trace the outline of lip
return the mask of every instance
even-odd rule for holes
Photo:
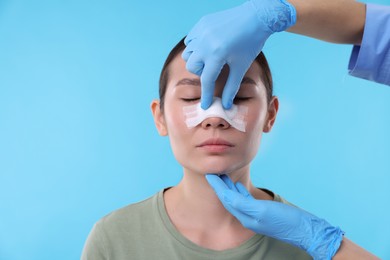
[[[204,149],[210,152],[223,152],[235,146],[231,143],[223,139],[219,138],[212,138],[210,139],[209,139],[196,146],[196,147]]]
[[[213,138],[209,139],[203,142],[196,147],[200,147],[210,145],[223,145],[232,147],[235,146],[231,143],[223,139],[219,138]]]

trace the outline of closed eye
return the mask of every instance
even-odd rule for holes
[[[235,96],[234,101],[235,104],[247,101],[251,99],[253,97],[236,97]]]
[[[185,102],[195,102],[200,100],[199,96],[198,98],[180,98]]]

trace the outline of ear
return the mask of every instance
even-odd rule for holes
[[[267,113],[267,117],[263,128],[263,132],[267,133],[270,132],[273,126],[276,119],[277,111],[278,113],[279,103],[278,98],[275,96],[273,96],[269,104]]]
[[[164,116],[160,108],[160,101],[158,100],[153,100],[151,104],[151,109],[154,119],[155,124],[159,134],[162,136],[167,136],[168,134]]]

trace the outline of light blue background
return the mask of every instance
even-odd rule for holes
[[[148,197],[165,187],[174,185],[181,179],[181,169],[173,157],[167,138],[160,137],[155,129],[149,107],[150,101],[158,96],[158,79],[161,67],[169,51],[202,15],[237,5],[243,1],[118,1],[78,1],[74,0],[20,1],[0,0],[0,260],[39,259],[78,259],[87,236],[95,221],[111,211]],[[351,239],[384,259],[390,259],[390,201],[390,87],[352,78],[346,74],[351,47],[331,44],[282,32],[266,43],[265,51],[273,71],[276,93],[281,100],[280,112],[273,132],[264,137],[261,150],[253,163],[252,174],[254,184],[273,190],[299,206],[318,215],[343,228]],[[389,4],[388,0],[375,3]]]

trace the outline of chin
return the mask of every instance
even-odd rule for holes
[[[213,174],[227,174],[233,171],[234,169],[231,167],[225,166],[220,165],[216,167],[215,165],[213,166],[202,165],[199,167],[200,165],[183,165],[182,163],[183,168],[187,169],[189,171],[200,175]]]
[[[248,161],[243,158],[238,159],[234,158],[219,158],[215,157],[213,158],[206,158],[208,159],[203,158],[199,160],[188,161],[188,160],[179,161],[180,164],[186,169],[194,173],[203,175],[208,174],[229,174],[238,170],[244,168],[249,165],[250,161]]]
[[[228,174],[236,170],[238,168],[231,165],[217,165],[219,166],[213,165],[209,165],[211,166],[204,165],[198,172],[202,173],[203,174]]]

